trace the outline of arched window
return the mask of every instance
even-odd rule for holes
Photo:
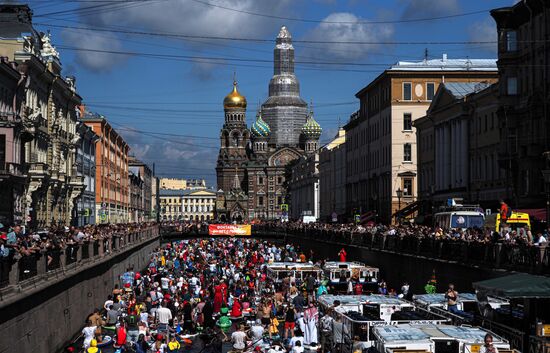
[[[234,147],[238,147],[239,141],[239,137],[237,133],[234,133],[232,137],[232,143]]]

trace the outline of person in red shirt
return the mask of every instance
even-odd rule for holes
[[[231,317],[238,318],[242,316],[242,306],[237,298],[235,298],[230,315]]]
[[[347,254],[344,248],[342,248],[339,253],[340,262],[346,262],[346,258]]]
[[[499,210],[500,216],[500,231],[502,232],[504,229],[506,225],[508,219],[509,209],[508,205],[503,201],[505,200],[500,200],[500,212]]]
[[[121,318],[119,327],[116,330],[116,339],[114,345],[113,343],[113,347],[118,348],[125,346],[127,342],[127,334],[126,325],[123,319],[122,320]]]
[[[360,282],[356,282],[355,286],[354,287],[354,294],[357,295],[361,295],[363,292],[363,286]]]

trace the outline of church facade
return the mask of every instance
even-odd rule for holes
[[[286,203],[285,176],[285,167],[291,162],[318,149],[322,130],[319,124],[315,121],[311,110],[300,96],[299,83],[294,72],[294,49],[289,31],[283,26],[278,34],[274,51],[274,74],[269,84],[269,97],[261,106],[252,125],[248,128],[246,122],[247,99],[239,92],[236,81],[233,84],[233,89],[223,101],[225,121],[220,133],[220,147],[216,169],[218,190],[216,198],[216,219],[222,222],[240,222],[258,219],[279,219],[284,211],[281,206]]]

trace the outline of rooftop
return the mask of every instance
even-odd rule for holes
[[[189,196],[196,193],[198,194],[202,193],[206,193],[209,195],[200,195],[203,196],[215,196],[216,193],[212,190],[206,189],[160,189],[159,192],[159,196],[172,196],[174,197]]]
[[[483,82],[447,82],[449,83],[444,83],[444,87],[456,98],[463,98],[469,94],[477,92],[482,90],[490,86],[490,84]]]
[[[438,59],[432,59],[415,62],[404,61],[400,61],[390,67],[387,71],[498,71],[497,64],[497,59],[449,59],[446,54],[443,54],[442,58]]]

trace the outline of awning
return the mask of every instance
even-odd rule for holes
[[[529,214],[530,217],[536,219],[540,221],[546,221],[546,209],[542,208],[538,209],[523,209],[513,210],[516,212],[525,213]]]
[[[522,273],[506,276],[473,283],[473,287],[479,292],[484,295],[487,295],[510,299],[529,298],[550,298],[550,277],[539,276]]]

